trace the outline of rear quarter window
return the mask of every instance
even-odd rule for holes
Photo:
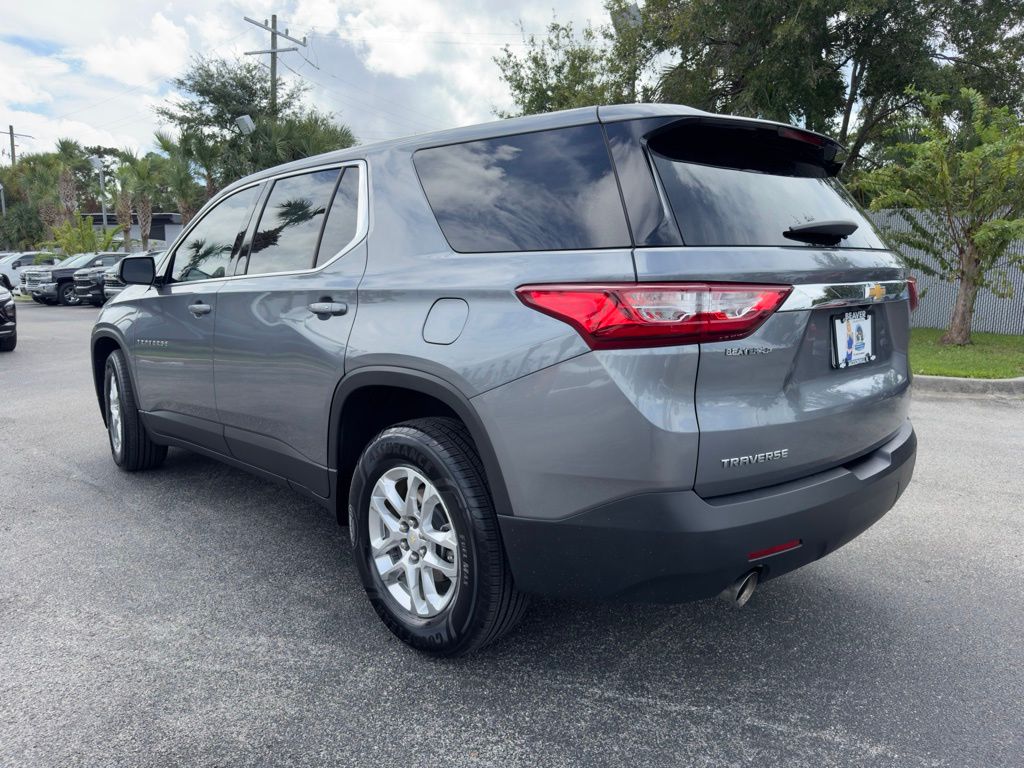
[[[488,252],[594,249],[631,246],[630,238],[609,153],[600,127],[595,124],[470,142],[420,150],[414,154],[415,166],[432,211],[452,249],[461,252]]]

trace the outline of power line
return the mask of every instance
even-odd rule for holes
[[[410,130],[414,132],[420,132],[424,130],[423,126],[410,120],[409,115],[391,111],[384,108],[375,103],[366,101],[350,94],[345,97],[365,109],[377,112],[384,116],[390,117],[392,123],[396,121],[403,123]],[[337,98],[329,87],[306,74],[299,72],[285,63],[285,65],[292,73],[321,87],[325,92],[326,97],[332,100],[343,109],[347,109]],[[329,73],[324,73],[331,77],[335,77]],[[343,83],[339,78],[334,78]]]
[[[436,125],[436,116],[425,114],[412,109],[407,104],[399,104],[391,100],[385,99],[352,82],[339,77],[328,71],[323,70],[316,64],[300,54],[306,64],[308,64],[332,79],[351,89],[362,93],[374,101],[372,108],[386,112],[390,112],[377,106],[375,102],[382,101],[402,110],[402,119],[409,115],[413,115]],[[305,77],[324,88],[328,87],[301,73],[295,72],[301,77]],[[315,54],[315,46],[309,49]]]
[[[346,96],[347,101],[353,102],[349,104],[343,103],[340,98],[324,84],[304,74],[285,64],[286,68],[297,76],[318,86],[324,91],[323,96],[335,104],[342,112],[347,112],[353,109],[379,113],[382,117],[388,117],[392,123],[397,122],[403,124],[407,131],[419,132],[423,130],[422,126],[410,120],[408,116],[388,111],[383,108],[350,95]]]

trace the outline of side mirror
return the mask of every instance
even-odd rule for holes
[[[135,284],[142,285],[153,285],[156,276],[154,259],[150,256],[139,256],[135,257],[126,257],[119,263],[118,275],[121,281],[129,285]]]

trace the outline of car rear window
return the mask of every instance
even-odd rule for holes
[[[887,248],[875,229],[832,173],[838,170],[827,144],[815,143],[809,134],[783,128],[742,124],[736,127],[688,121],[657,133],[647,143],[685,245],[706,246],[728,246],[739,245],[809,247],[784,235],[788,228],[811,223],[841,220],[857,223],[857,230],[839,242],[838,247],[880,249]]]
[[[460,252],[490,252],[594,249],[630,246],[630,238],[608,150],[600,126],[593,124],[418,150],[413,160],[430,205],[451,248]]]

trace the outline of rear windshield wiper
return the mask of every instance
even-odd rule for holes
[[[814,221],[792,226],[782,234],[787,238],[807,243],[833,246],[838,244],[843,239],[854,233],[858,228],[858,224],[848,220],[829,220],[825,221]]]

